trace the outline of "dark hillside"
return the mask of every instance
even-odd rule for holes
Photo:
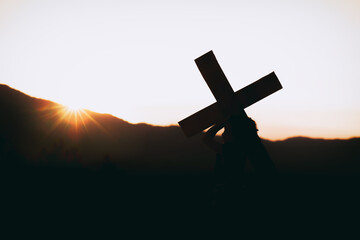
[[[25,161],[29,164],[62,165],[99,166],[105,161],[110,162],[121,168],[136,171],[199,171],[206,172],[211,171],[215,158],[213,153],[205,147],[201,140],[201,136],[187,139],[177,126],[165,127],[152,126],[147,124],[132,124],[108,114],[100,114],[87,110],[77,120],[77,124],[73,124],[75,117],[70,114],[66,115],[64,108],[60,105],[49,101],[30,97],[5,85],[0,85],[0,128],[1,134],[0,143],[2,160],[3,164],[12,164],[12,161]],[[280,172],[333,173],[360,173],[360,139],[338,140],[313,139],[302,137],[298,137],[280,141],[264,141],[267,148],[277,167]]]
[[[219,221],[214,215],[211,205],[213,190],[213,170],[215,155],[205,147],[201,140],[201,135],[187,139],[178,126],[162,127],[145,124],[132,124],[108,114],[100,114],[87,110],[77,117],[67,112],[61,105],[48,101],[31,97],[4,85],[0,85],[0,162],[3,206],[9,211],[7,219],[15,218],[30,223],[34,221],[35,216],[42,219],[41,223],[44,228],[54,228],[53,232],[61,231],[66,224],[83,225],[88,229],[103,225],[126,231],[129,226],[138,229],[131,234],[139,233],[147,226],[153,229],[167,229],[175,235],[193,230],[204,230],[202,237],[207,236],[212,237]],[[280,141],[263,141],[279,172],[271,192],[263,192],[253,184],[256,177],[250,170],[247,175],[247,184],[243,190],[242,213],[236,218],[242,230],[252,234],[267,226],[272,228],[276,233],[284,233],[284,229],[295,229],[287,237],[291,239],[300,231],[305,232],[313,226],[323,224],[327,227],[347,223],[351,217],[358,217],[360,158],[360,138],[344,140],[330,140],[303,138],[298,137]],[[223,222],[230,220],[228,215]]]

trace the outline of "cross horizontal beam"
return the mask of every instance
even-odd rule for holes
[[[266,76],[247,86],[241,89],[235,93],[235,101],[238,105],[244,109],[249,106],[262,99],[283,88],[274,71]],[[190,137],[219,122],[223,120],[224,116],[221,107],[220,109],[220,104],[217,102],[209,106],[186,118],[179,122],[179,124],[187,137]]]

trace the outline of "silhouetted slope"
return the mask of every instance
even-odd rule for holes
[[[100,114],[87,110],[82,114],[83,120],[78,117],[78,124],[74,125],[74,117],[69,120],[64,116],[63,106],[49,101],[31,97],[1,84],[0,89],[0,106],[1,120],[0,124],[1,138],[1,148],[2,162],[6,164],[14,164],[19,161],[28,163],[58,166],[98,166],[110,162],[124,169],[140,171],[184,171],[201,171],[211,169],[214,156],[207,148],[200,143],[201,136],[187,140],[178,127],[160,127],[143,124],[132,124],[107,114]]]
[[[24,163],[57,166],[81,166],[98,167],[104,164],[112,164],[117,167],[131,171],[211,171],[214,164],[215,156],[201,141],[201,135],[186,139],[178,126],[163,127],[140,124],[132,124],[108,114],[101,114],[86,110],[82,120],[78,117],[78,124],[74,125],[74,117],[69,120],[64,116],[64,111],[61,105],[45,100],[34,98],[26,95],[5,85],[0,85],[0,154],[3,164],[8,165]],[[345,140],[330,140],[303,138],[291,138],[283,141],[264,141],[267,149],[280,172],[333,173],[360,173],[360,138]]]
[[[350,226],[352,217],[358,217],[359,197],[357,193],[360,179],[348,173],[360,173],[360,139],[338,140],[327,140],[303,138],[292,138],[282,141],[263,141],[280,173],[271,192],[263,191],[250,182],[257,177],[248,173],[246,187],[239,205],[241,210],[238,215],[217,218],[211,207],[213,184],[212,172],[215,156],[201,141],[201,135],[187,139],[178,127],[158,127],[145,124],[132,124],[107,114],[99,114],[86,110],[82,120],[78,118],[79,125],[74,125],[74,118],[64,118],[64,109],[56,103],[31,97],[4,85],[0,85],[0,166],[2,205],[7,211],[2,211],[2,218],[9,222],[13,217],[17,231],[22,230],[24,226],[36,229],[49,229],[52,235],[61,232],[67,232],[66,225],[83,226],[89,234],[93,234],[89,229],[105,226],[106,232],[112,227],[121,239],[128,227],[132,237],[140,232],[149,235],[145,228],[170,231],[167,239],[182,233],[189,239],[191,230],[198,230],[202,232],[197,239],[212,238],[217,230],[216,239],[226,239],[223,234],[228,232],[229,226],[234,226],[242,238],[247,233],[252,237],[259,232],[276,236],[288,230],[287,238],[303,233],[309,237],[311,227],[324,225],[327,232],[333,225],[337,230],[341,223]],[[328,176],[318,173],[344,173],[348,176]]]
[[[271,156],[276,162],[279,170],[295,172],[312,173],[360,173],[360,138],[354,138],[346,140],[336,139],[337,140],[314,139],[302,137],[296,137],[294,138],[290,138],[283,141],[277,141],[273,142],[265,141],[265,144]]]

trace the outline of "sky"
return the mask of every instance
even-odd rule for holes
[[[305,136],[323,138],[346,138],[360,135],[360,0],[296,0],[292,1],[278,0],[273,1],[197,0],[166,1],[132,0],[127,1],[117,0],[64,0],[60,1],[44,0],[0,0],[0,82],[35,97],[47,99],[66,105],[85,108],[102,113],[108,113],[133,123],[144,122],[157,125],[172,125],[216,101],[194,63],[195,59],[212,49],[235,92],[274,70],[283,85],[283,89],[247,108],[245,112],[257,122],[260,137],[276,140],[294,136]]]

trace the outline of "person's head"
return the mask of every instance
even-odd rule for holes
[[[251,133],[258,130],[255,122],[251,118],[239,116],[233,115],[235,116],[231,116],[225,124],[225,130],[223,134],[222,135],[224,142],[227,142],[232,141],[236,138],[240,138],[246,136]]]

